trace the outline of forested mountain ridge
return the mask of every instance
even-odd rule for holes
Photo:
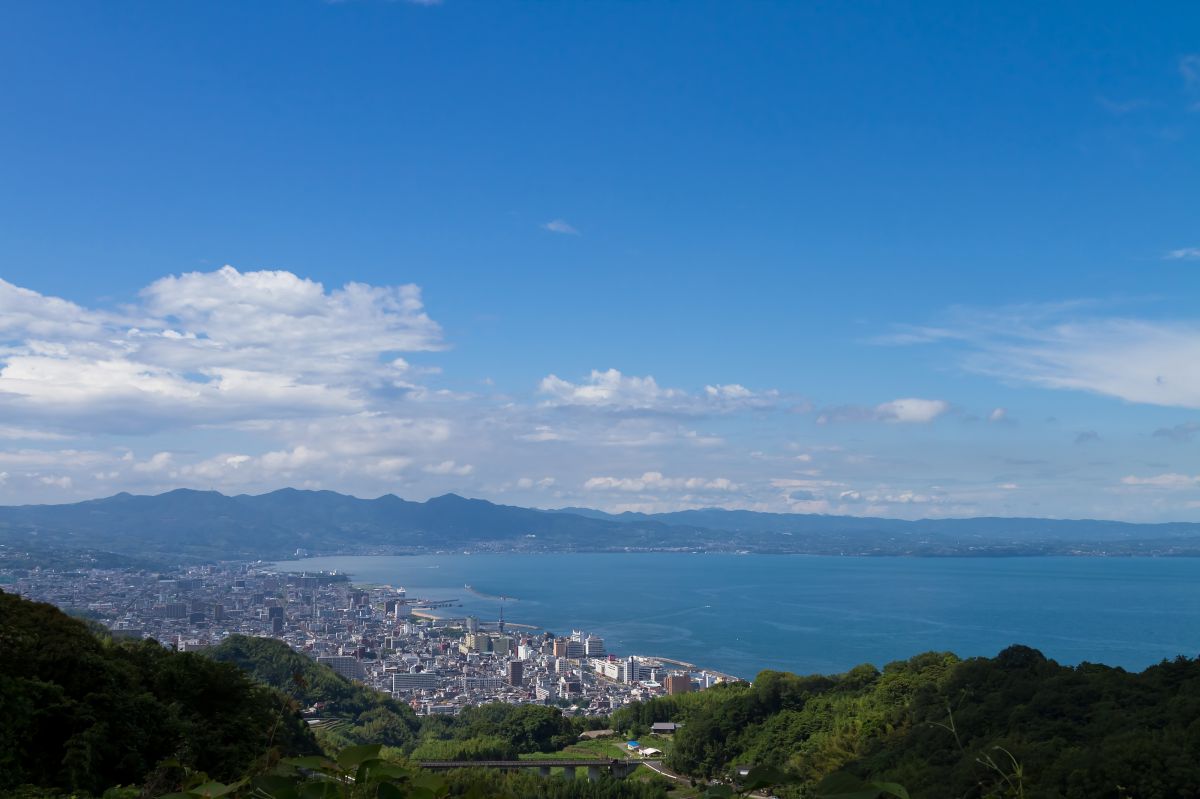
[[[903,555],[1200,554],[1200,523],[1136,524],[1112,521],[1003,518],[908,520],[706,509],[657,514],[610,514],[587,509],[544,510],[507,506],[451,494],[416,503],[391,495],[365,500],[329,491],[304,491],[288,488],[261,495],[226,496],[217,492],[181,489],[154,496],[119,495],[71,504],[0,507],[0,543],[14,550],[63,551],[89,550],[138,557],[166,556],[193,560],[283,558],[300,549],[316,554],[351,553],[404,553],[454,551],[742,551],[772,553]]]
[[[613,714],[615,727],[636,731],[656,721],[681,722],[667,764],[681,772],[706,777],[728,775],[737,764],[776,765],[795,777],[795,785],[778,790],[780,796],[799,796],[831,774],[848,772],[865,780],[894,782],[905,786],[913,799],[955,797],[1024,797],[1028,799],[1176,799],[1200,796],[1200,659],[1178,658],[1135,673],[1100,665],[1061,666],[1029,647],[1012,646],[993,658],[960,660],[950,653],[928,653],[878,669],[865,665],[835,676],[802,676],[763,671],[752,684],[733,685],[628,706]]]

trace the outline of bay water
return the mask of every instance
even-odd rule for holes
[[[926,651],[952,651],[961,656],[993,655],[1014,642],[1032,646],[1062,663],[1096,662],[1138,670],[1168,657],[1200,655],[1200,559],[1059,557],[1019,558],[916,558],[644,553],[575,553],[324,557],[276,563],[284,571],[336,570],[350,574],[354,582],[403,586],[411,597],[457,601],[438,614],[497,620],[503,603],[505,619],[563,635],[577,628],[605,638],[609,653],[665,656],[749,679],[766,668],[802,673],[838,673],[864,662],[879,666]]]

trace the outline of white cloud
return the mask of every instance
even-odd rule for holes
[[[616,369],[609,369],[605,371],[593,370],[585,380],[578,383],[571,383],[552,374],[540,381],[539,392],[550,397],[548,404],[555,405],[629,409],[655,409],[671,405],[686,398],[686,392],[659,387],[653,376],[642,377],[626,376]]]
[[[1095,304],[1076,302],[1053,305],[1015,307],[997,312],[961,310],[953,314],[957,326],[943,326],[940,341],[963,346],[968,352],[962,363],[967,370],[1005,380],[1030,383],[1048,388],[1083,391],[1116,397],[1130,402],[1200,409],[1200,372],[1193,365],[1200,362],[1200,320],[1152,320],[1096,315]]]
[[[545,230],[559,234],[572,235],[579,235],[579,230],[575,227],[564,220],[560,219],[555,219],[545,223],[541,227]]]
[[[181,481],[187,484],[211,484],[222,487],[250,484],[263,484],[273,487],[290,484],[293,479],[307,481],[321,473],[328,460],[327,454],[302,445],[288,449],[268,451],[259,455],[250,455],[242,453],[224,453],[193,463],[185,464],[169,472],[166,476],[173,481]]]
[[[474,466],[470,464],[465,464],[459,465],[453,460],[445,460],[438,463],[424,466],[422,470],[427,473],[437,475],[445,475],[468,476],[474,472]]]
[[[886,421],[904,423],[928,423],[945,413],[949,408],[949,404],[942,400],[934,400],[914,398],[902,398],[879,405],[876,409],[877,418]]]
[[[727,492],[736,490],[740,487],[725,477],[712,478],[692,477],[667,477],[656,471],[647,471],[639,477],[625,478],[606,476],[588,478],[584,484],[585,490],[618,491],[633,493],[662,490],[712,491]]]
[[[739,384],[731,384],[727,385],[709,385],[705,387],[705,392],[708,397],[715,399],[730,399],[739,400],[751,398],[755,396],[750,390]]]
[[[67,439],[66,435],[60,433],[8,425],[0,425],[0,439],[11,440],[59,441]]]
[[[336,456],[351,457],[382,455],[425,450],[443,445],[455,435],[455,423],[450,419],[438,417],[414,418],[374,411],[349,415],[314,419],[278,419],[256,420],[236,424],[234,428],[244,432],[260,434],[278,441],[304,441]]]
[[[822,410],[815,421],[820,425],[844,422],[863,422],[914,423],[929,423],[947,412],[950,408],[949,402],[942,400],[915,398],[901,398],[870,407],[851,405],[834,407]]]
[[[329,292],[320,284],[283,271],[241,272],[226,266],[212,273],[192,273],[160,279],[141,292],[140,303],[119,313],[96,311],[0,282],[0,408],[11,419],[23,418],[78,429],[138,430],[257,417],[347,413],[366,409],[374,392],[407,390],[400,378],[409,368],[396,352],[440,349],[440,328],[424,312],[416,286],[376,287],[353,283]]]
[[[1163,257],[1167,260],[1200,260],[1200,247],[1188,247],[1171,250]]]
[[[1200,476],[1190,476],[1178,473],[1164,473],[1147,477],[1131,475],[1121,478],[1121,484],[1129,486],[1146,486],[1156,488],[1172,490],[1189,489],[1197,487],[1200,483]]]
[[[518,439],[534,442],[565,441],[569,437],[555,430],[551,427],[547,425],[537,425],[533,431],[518,435]]]
[[[1083,390],[1117,397],[1132,402],[1200,409],[1200,373],[1192,365],[1200,361],[1200,326],[1188,323],[1164,323],[1119,319],[1110,319],[1059,325],[1041,332],[1037,338],[993,350],[975,361],[975,368],[1002,376],[1025,380],[1051,388]]]
[[[777,391],[754,392],[740,385],[710,385],[697,395],[683,390],[660,386],[652,375],[643,377],[622,374],[619,370],[611,368],[604,371],[594,370],[583,380],[571,382],[552,374],[544,378],[539,385],[539,393],[550,397],[544,404],[549,407],[591,408],[609,411],[674,413],[683,414],[721,413],[758,408],[769,408],[777,404],[779,396]]]
[[[989,412],[988,421],[992,423],[997,423],[1006,421],[1008,417],[1006,408],[998,407]]]
[[[543,489],[547,489],[552,487],[557,483],[556,479],[552,477],[545,477],[538,479],[527,477],[523,477],[518,479],[516,484],[519,489],[530,489],[534,488]]]
[[[133,467],[134,471],[146,473],[160,473],[168,471],[172,465],[172,453],[163,451],[165,452],[159,452],[146,461],[137,463]]]

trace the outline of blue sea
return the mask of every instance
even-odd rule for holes
[[[1012,643],[1029,644],[1062,663],[1098,662],[1138,670],[1168,657],[1200,655],[1200,559],[1046,557],[1038,558],[883,558],[770,555],[586,554],[321,557],[276,564],[286,570],[337,570],[350,573],[355,582],[404,586],[410,597],[457,600],[462,604],[438,612],[496,620],[505,595],[505,619],[562,634],[578,628],[603,637],[610,653],[665,656],[747,678],[767,668],[804,673],[837,673],[861,663],[883,664],[929,650],[952,651],[962,656],[993,655]]]

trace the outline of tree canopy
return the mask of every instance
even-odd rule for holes
[[[27,784],[96,794],[113,785],[144,783],[168,760],[182,768],[203,771],[221,779],[234,779],[256,761],[276,754],[304,754],[318,751],[316,743],[288,698],[247,678],[239,669],[192,654],[169,651],[156,642],[118,643],[95,635],[84,622],[69,617],[50,604],[32,602],[0,591],[0,766],[0,791]]]

